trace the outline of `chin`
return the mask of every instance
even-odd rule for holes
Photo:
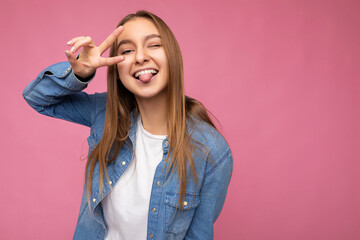
[[[133,94],[137,97],[135,98],[147,99],[162,98],[166,97],[166,93],[167,93],[166,89],[162,89],[164,90],[144,91],[142,90],[138,91],[135,93]]]

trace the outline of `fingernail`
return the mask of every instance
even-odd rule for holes
[[[68,57],[70,57],[70,54],[65,51],[65,55]]]
[[[71,45],[72,43],[71,39],[70,41],[67,42],[68,45]]]
[[[73,47],[69,50],[72,52],[74,52],[75,48],[76,47]]]

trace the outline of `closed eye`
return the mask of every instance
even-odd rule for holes
[[[159,44],[155,44],[150,46],[151,47],[158,47],[163,46]]]

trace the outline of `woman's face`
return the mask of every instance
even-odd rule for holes
[[[168,63],[158,30],[151,21],[144,18],[135,18],[124,24],[124,30],[118,38],[118,47],[117,54],[125,57],[125,60],[117,64],[119,77],[124,86],[135,95],[137,99],[155,97],[165,92],[168,79]]]

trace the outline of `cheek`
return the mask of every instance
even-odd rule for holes
[[[126,75],[129,71],[127,68],[126,64],[123,62],[119,63],[118,62],[117,67],[118,73],[120,78],[125,76],[125,73]]]
[[[129,91],[132,92],[131,89],[132,89],[130,81],[129,81],[125,79],[120,77],[120,81],[125,88]]]

